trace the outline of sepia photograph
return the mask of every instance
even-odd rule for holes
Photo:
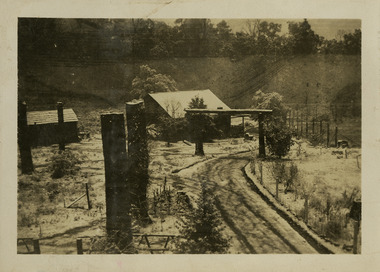
[[[17,254],[61,254],[65,255],[118,254],[362,254],[362,23],[361,19],[271,18],[87,18],[18,17],[17,25]]]

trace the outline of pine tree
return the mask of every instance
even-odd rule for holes
[[[227,253],[229,246],[229,239],[225,237],[222,233],[224,229],[218,213],[215,207],[215,201],[210,190],[206,188],[206,184],[202,183],[201,195],[197,201],[197,208],[187,214],[180,229],[181,239],[176,241],[176,253],[195,254],[218,253]]]

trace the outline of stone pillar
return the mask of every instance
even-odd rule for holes
[[[129,185],[127,181],[127,177],[128,161],[126,149],[126,139],[124,122],[124,118],[123,114],[105,114],[101,116],[101,126],[103,149],[105,173],[106,197],[106,228],[108,234],[117,235],[116,240],[118,242],[123,246],[127,246],[132,241],[130,207],[130,200]]]
[[[148,214],[147,192],[147,188],[149,181],[148,166],[149,168],[149,157],[147,143],[146,121],[144,104],[141,100],[136,102],[130,102],[126,103],[127,130],[128,134],[128,153],[129,167],[127,175],[132,188],[131,189],[133,194],[132,201],[139,209],[141,219],[146,223],[150,223],[151,221]]]
[[[29,174],[34,171],[34,168],[32,159],[30,141],[28,133],[27,116],[27,106],[25,102],[19,102],[18,105],[18,143],[21,161],[21,170],[23,174]]]
[[[261,113],[260,112],[258,117],[259,127],[259,155],[260,157],[264,157],[266,156],[265,152],[265,148],[264,131],[264,126],[263,128],[264,115]]]

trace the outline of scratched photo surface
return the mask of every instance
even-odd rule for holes
[[[347,19],[272,19],[268,18],[234,19],[173,19],[22,18],[18,19],[18,121],[17,254],[361,254],[361,169],[362,139],[361,20]]]

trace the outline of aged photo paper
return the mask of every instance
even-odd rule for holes
[[[377,271],[380,264],[380,214],[378,156],[380,150],[379,123],[379,100],[380,67],[379,63],[380,3],[371,0],[345,1],[234,1],[228,0],[120,1],[24,1],[3,1],[0,22],[1,43],[0,142],[0,216],[0,271],[280,271]]]

